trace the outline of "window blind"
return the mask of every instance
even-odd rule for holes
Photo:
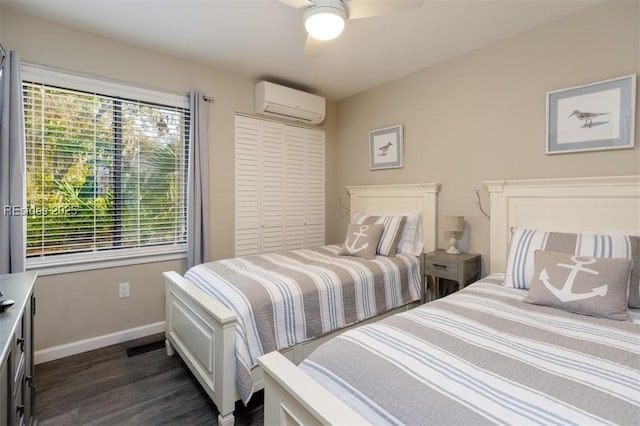
[[[27,258],[66,254],[100,252],[124,249],[172,246],[183,248],[186,244],[186,194],[189,129],[189,112],[187,108],[70,89],[25,80],[23,87],[26,136],[27,176],[27,205],[24,213],[27,217]]]

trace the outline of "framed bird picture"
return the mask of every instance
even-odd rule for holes
[[[634,136],[636,93],[636,74],[555,91],[547,92],[547,121],[546,154],[555,154],[573,152],[634,148]]]
[[[402,125],[395,125],[395,126],[374,130],[369,132],[369,148],[370,170],[397,168],[403,168],[403,129]]]

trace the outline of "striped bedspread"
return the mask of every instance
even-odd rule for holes
[[[377,256],[375,260],[339,255],[340,245],[331,245],[316,248],[228,259],[194,266],[184,276],[209,294],[215,297],[238,316],[235,345],[236,357],[236,385],[244,402],[248,402],[253,390],[251,371],[260,355],[276,350],[283,350],[296,344],[375,316],[420,298],[420,282],[419,257],[401,254],[394,257]]]
[[[350,330],[318,348],[301,364],[301,368],[374,424],[437,424],[576,425],[612,424],[635,425],[640,421],[640,324],[630,321],[618,321],[589,317],[521,302],[525,291],[496,285],[489,280],[483,280],[447,297],[369,325]]]

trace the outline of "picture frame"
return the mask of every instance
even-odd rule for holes
[[[369,148],[370,170],[375,170],[397,168],[403,168],[403,125],[396,125],[390,127],[369,131]]]
[[[636,75],[634,74],[579,86],[548,92],[546,98],[546,113],[547,121],[545,154],[551,154],[633,148],[634,143],[636,96]]]

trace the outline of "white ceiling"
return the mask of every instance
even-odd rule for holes
[[[349,21],[342,36],[326,43],[311,58],[303,55],[306,36],[302,20],[302,12],[274,0],[0,0],[7,8],[131,44],[208,64],[216,68],[258,79],[267,79],[314,92],[333,100],[338,100],[409,74],[588,7],[603,0],[426,0],[421,8],[397,12],[391,15]]]

